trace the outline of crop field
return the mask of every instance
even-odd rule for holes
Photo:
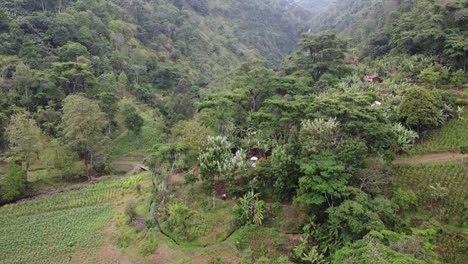
[[[74,208],[60,211],[41,214],[28,215],[8,218],[4,217],[0,221],[0,263],[57,263],[61,260],[71,260],[76,251],[85,251],[88,258],[92,258],[102,236],[101,229],[112,219],[113,213],[110,205],[97,205],[92,207]]]
[[[468,141],[468,118],[465,117],[465,119],[458,120],[454,119],[451,120],[439,130],[434,133],[429,140],[416,145],[412,151],[412,153],[417,154],[427,153],[434,152],[451,151],[458,152],[461,146],[466,145]]]
[[[99,183],[85,189],[61,193],[5,206],[0,208],[0,263],[99,263],[98,250],[104,236],[102,229],[110,223],[114,216],[112,202],[135,188],[136,184],[148,176],[147,172],[130,178]]]
[[[468,197],[468,174],[464,166],[458,163],[445,163],[439,164],[435,163],[433,164],[428,164],[412,166],[399,166],[397,169],[397,185],[415,192],[418,196],[421,203],[431,206],[438,204],[443,207],[452,209],[457,214],[462,214],[464,200],[465,202]]]

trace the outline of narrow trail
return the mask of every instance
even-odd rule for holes
[[[411,165],[426,164],[435,163],[454,162],[458,162],[463,163],[468,160],[468,154],[464,154],[448,152],[444,152],[440,153],[435,153],[419,155],[411,157],[397,158],[392,164],[399,165]]]

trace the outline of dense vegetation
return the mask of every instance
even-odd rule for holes
[[[79,0],[60,1],[7,0],[0,3],[0,148],[4,162],[0,163],[0,203],[0,229],[0,263],[45,262],[110,262],[120,259],[165,263],[468,263],[467,248],[467,122],[468,2],[463,0],[341,1],[326,4],[320,1],[121,0],[103,1]],[[40,193],[39,197],[29,201],[13,202]]]

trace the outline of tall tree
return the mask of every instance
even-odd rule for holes
[[[108,138],[106,137],[104,132],[107,125],[107,119],[105,113],[102,112],[97,102],[91,100],[81,95],[71,95],[64,99],[63,110],[63,117],[62,122],[65,141],[69,143],[83,158],[86,169],[86,175],[89,181],[91,179],[90,170],[90,166],[93,166],[95,161],[96,155],[100,154],[106,147]]]
[[[140,134],[143,126],[144,124],[144,119],[140,116],[136,110],[136,108],[131,105],[126,104],[128,105],[124,105],[123,109],[124,119],[125,125],[128,130],[132,132],[136,135]]]
[[[30,168],[31,162],[41,149],[41,131],[37,124],[35,120],[31,118],[30,114],[27,112],[22,112],[14,114],[11,118],[10,123],[6,130],[7,138],[10,143],[11,151],[14,155],[22,159],[26,164],[26,180],[29,181],[30,172]]]
[[[29,107],[32,102],[33,94],[32,88],[34,81],[34,75],[33,71],[29,68],[29,66],[21,62],[16,67],[16,71],[13,77],[18,93],[21,97],[21,101],[22,105]]]
[[[349,71],[344,60],[347,46],[345,41],[338,36],[334,32],[328,31],[327,31],[316,34],[304,34],[301,40],[302,47],[308,51],[308,57],[300,57],[298,62],[300,68],[308,70],[315,81],[319,81],[321,77],[327,74],[334,75],[334,77],[339,77]]]

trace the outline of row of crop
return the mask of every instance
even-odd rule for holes
[[[37,215],[28,215],[5,221],[0,225],[0,263],[55,263],[59,259],[71,259],[76,251],[84,251],[91,255],[96,251],[102,239],[101,229],[111,220],[113,213],[110,205],[98,205],[91,207],[76,208]]]
[[[449,121],[446,125],[432,135],[430,139],[415,146],[412,152],[416,154],[423,153],[445,151],[454,151],[458,152],[462,146],[466,146],[468,143],[468,119],[462,119],[460,120],[454,119]]]
[[[33,200],[26,201],[14,204],[7,205],[1,208],[0,209],[0,224],[2,223],[2,219],[7,218],[44,213],[60,210],[94,205],[96,204],[110,202],[115,200],[116,196],[135,185],[144,178],[148,174],[141,174],[125,179],[99,183],[87,188],[88,189],[66,192],[52,195]]]
[[[397,173],[396,185],[405,189],[411,190],[417,194],[419,203],[428,207],[426,208],[443,208],[449,214],[453,215],[462,213],[464,203],[468,197],[468,175],[464,168],[461,164],[454,163],[452,164],[435,164],[412,166],[398,166]]]

